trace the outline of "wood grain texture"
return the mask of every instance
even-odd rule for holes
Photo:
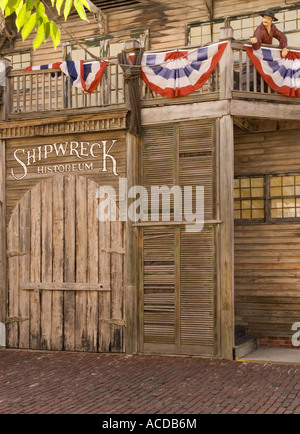
[[[8,238],[9,264],[8,270],[9,324],[8,342],[10,347],[51,350],[125,352],[124,288],[124,271],[125,235],[123,226],[120,221],[101,223],[97,217],[98,198],[97,193],[99,185],[85,177],[57,175],[36,185],[21,198],[20,203],[14,208],[8,227]]]

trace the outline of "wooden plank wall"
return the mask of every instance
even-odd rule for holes
[[[288,224],[254,225],[235,226],[235,296],[236,324],[245,324],[248,328],[248,332],[261,336],[292,336],[291,327],[294,322],[299,321],[300,315],[300,223]],[[268,127],[269,131],[252,134],[242,133],[236,129],[235,142],[235,175],[252,175],[272,173],[283,173],[291,171],[299,172],[300,142],[299,129],[291,130],[291,125],[271,122]]]
[[[97,194],[98,184],[82,176],[57,175],[49,179],[45,179],[24,195],[12,213],[7,232],[9,262],[8,271],[8,314],[9,318],[8,335],[8,346],[14,348],[23,348],[52,350],[124,352],[124,225],[119,221],[102,223],[98,221],[96,213],[98,205]]]
[[[178,1],[164,0],[156,0],[132,9],[128,8],[123,10],[107,10],[108,22],[108,30],[110,34],[114,34],[122,32],[126,32],[131,33],[134,37],[134,30],[141,29],[148,29],[150,33],[150,44],[148,48],[154,50],[184,46],[187,40],[186,35],[186,24],[196,21],[209,21],[209,13],[205,0],[187,0],[183,3]],[[268,0],[262,5],[260,1],[230,0],[214,0],[214,17],[219,18],[228,15],[235,15],[251,13],[270,7],[282,6],[282,1],[272,1]],[[77,39],[84,38],[91,38],[99,36],[99,31],[98,26],[91,14],[89,22],[82,21],[75,16],[70,17],[66,23],[62,16],[60,22],[67,32],[62,31],[62,41],[72,41],[71,35],[75,35]],[[38,49],[32,52],[32,65],[47,64],[62,59],[62,44],[55,51],[49,41]],[[32,48],[32,41],[36,35],[32,35],[24,43],[19,35],[14,45],[16,49]],[[76,36],[73,29],[76,28]],[[289,0],[286,4],[291,4]]]

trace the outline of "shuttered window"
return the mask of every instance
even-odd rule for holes
[[[187,232],[184,225],[163,225],[164,208],[160,206],[157,210],[159,214],[161,225],[141,229],[140,237],[141,271],[141,299],[140,310],[141,314],[140,329],[143,350],[157,353],[213,355],[217,354],[216,335],[216,324],[215,229],[208,225],[200,232],[195,233]],[[204,186],[205,220],[214,219],[215,187],[215,133],[214,121],[202,121],[149,127],[145,129],[141,154],[141,184],[147,188],[149,198],[151,196],[151,186],[200,186]],[[193,196],[193,209],[195,205]],[[171,201],[171,207],[175,204]]]

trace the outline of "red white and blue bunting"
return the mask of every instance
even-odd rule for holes
[[[245,45],[246,52],[260,75],[262,76],[264,80],[273,90],[282,94],[288,97],[300,97],[300,51],[289,51],[287,58],[282,57],[280,49],[272,48],[262,48],[254,51],[251,45]]]
[[[108,63],[106,61],[98,62],[98,61],[87,63],[83,63],[83,61],[66,61],[61,63],[59,67],[62,72],[70,78],[72,85],[86,92],[91,93],[96,89],[99,84],[104,73]]]
[[[106,61],[98,62],[98,61],[86,63],[82,61],[65,61],[63,62],[56,62],[48,65],[32,66],[26,68],[26,71],[34,71],[52,69],[58,69],[70,78],[71,84],[80,89],[86,92],[91,93],[96,89],[99,84],[104,73],[108,63]]]
[[[147,85],[151,88],[151,90],[166,97],[175,98],[188,95],[201,88],[208,79],[217,65],[227,45],[226,41],[197,49],[177,51],[165,52],[161,53],[145,52],[142,61],[142,78]]]

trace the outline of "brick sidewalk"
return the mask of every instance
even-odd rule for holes
[[[8,350],[2,349],[0,353],[0,414],[32,413],[85,414],[89,413],[108,414],[162,414],[251,413],[300,413],[300,365],[287,365],[232,362],[207,359],[139,356],[110,355],[82,353],[54,353]]]

